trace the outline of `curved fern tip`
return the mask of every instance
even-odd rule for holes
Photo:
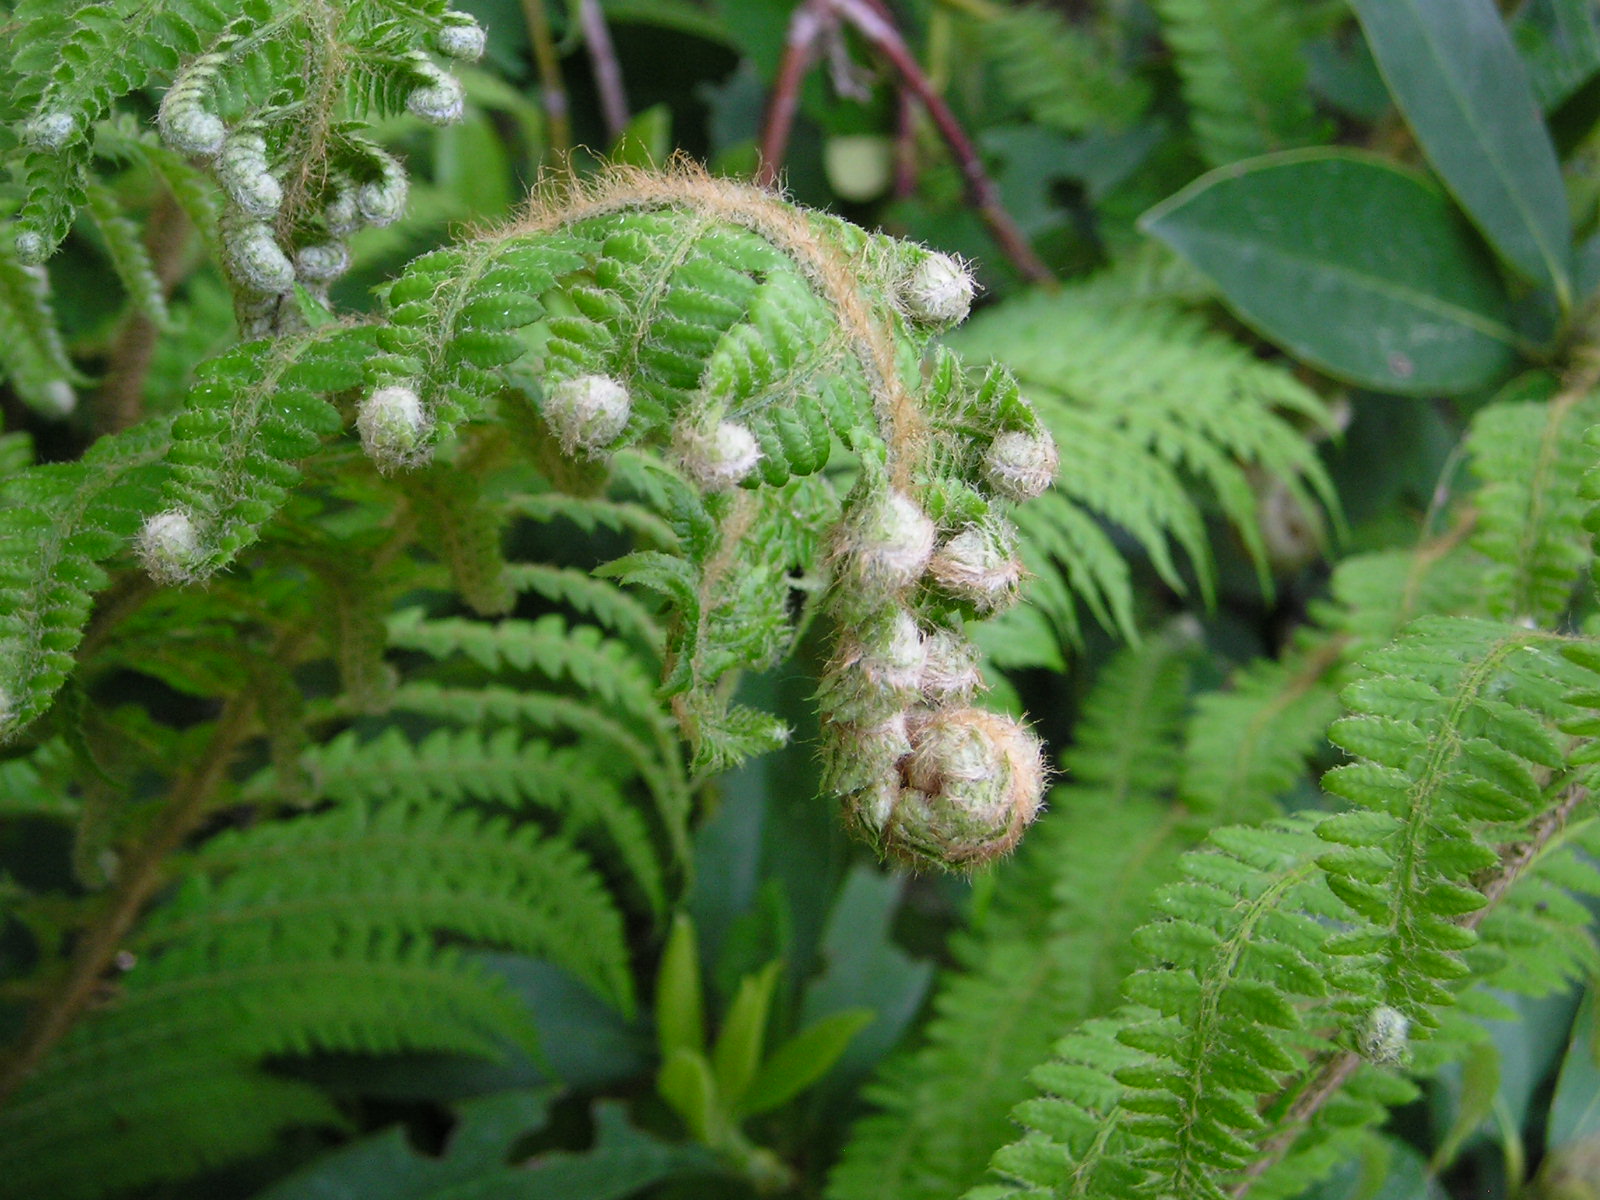
[[[983,465],[985,479],[996,493],[1012,500],[1020,502],[1036,498],[1047,490],[1054,481],[1059,465],[1059,454],[1054,440],[1048,432],[1041,430],[1035,433],[1010,430],[997,435],[986,452]]]
[[[442,56],[466,62],[475,62],[483,56],[486,48],[486,31],[469,14],[453,11],[445,15],[443,24],[436,37],[435,47]]]
[[[928,563],[928,574],[951,595],[971,604],[981,614],[996,612],[1016,602],[1023,574],[1017,531],[1003,518],[991,516],[983,521],[969,525],[941,544]]]
[[[174,508],[154,515],[146,520],[137,538],[135,550],[146,571],[159,582],[168,584],[186,582],[193,579],[202,554],[198,530],[188,510]]]
[[[361,404],[356,421],[364,451],[385,471],[426,463],[431,451],[427,439],[432,423],[416,391],[403,385],[389,385],[377,389]]]
[[[946,327],[958,324],[969,314],[975,291],[974,280],[965,266],[951,255],[936,252],[925,255],[912,269],[902,282],[901,300],[912,319],[938,327]]]

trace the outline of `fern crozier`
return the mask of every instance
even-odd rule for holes
[[[192,579],[202,554],[198,530],[190,513],[182,509],[168,509],[147,519],[138,536],[135,548],[141,563],[152,577],[162,583],[180,583]]]
[[[996,436],[985,455],[983,467],[986,480],[996,493],[1019,502],[1035,498],[1047,490],[1054,480],[1059,464],[1059,457],[1055,441],[1047,432],[1029,433],[1013,430],[1003,432]]]
[[[357,423],[364,450],[383,470],[419,465],[429,457],[428,435],[431,423],[417,393],[411,388],[400,385],[388,385],[375,390],[360,406]]]
[[[691,425],[681,428],[674,440],[674,449],[678,460],[688,475],[707,491],[721,491],[737,485],[753,472],[762,456],[755,438],[747,427],[735,422],[723,421],[707,432]]]
[[[941,253],[931,253],[921,260],[912,270],[904,282],[901,295],[906,310],[915,320],[941,327],[959,324],[969,313],[974,293],[974,282],[969,272],[952,256]]]
[[[58,150],[71,140],[77,129],[77,120],[70,111],[51,110],[36,114],[22,125],[21,132],[23,139],[31,146],[44,150]]]
[[[602,375],[585,375],[555,383],[547,392],[542,410],[546,420],[568,454],[580,451],[594,453],[609,445],[626,427],[632,407],[627,389],[618,380]]]
[[[440,54],[453,59],[471,62],[481,58],[486,48],[486,32],[470,15],[458,12],[447,13],[444,24],[437,34],[435,45]]]

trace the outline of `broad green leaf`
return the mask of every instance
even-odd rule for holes
[[[729,1110],[736,1109],[759,1066],[764,1048],[766,1028],[774,989],[781,970],[781,961],[773,961],[759,971],[743,979],[725,1020],[713,1052],[713,1064],[718,1093]]]
[[[839,1012],[814,1023],[779,1047],[760,1069],[735,1107],[740,1116],[759,1114],[779,1107],[823,1077],[841,1057],[855,1035],[872,1022],[875,1016],[872,1010],[859,1008]]]
[[[674,1051],[658,1072],[656,1083],[657,1092],[680,1117],[691,1135],[698,1141],[707,1145],[717,1144],[724,1129],[725,1123],[710,1066],[703,1054],[681,1047]]]
[[[703,1007],[696,935],[693,924],[687,915],[679,914],[675,919],[658,970],[656,986],[656,1018],[658,1043],[663,1061],[668,1061],[680,1048],[703,1054],[704,1045]]]
[[[1331,375],[1377,390],[1405,394],[1460,393],[1491,385],[1513,365],[1515,336],[1508,325],[1508,301],[1498,275],[1445,196],[1419,177],[1375,157],[1348,151],[1307,150],[1260,158],[1211,172],[1146,214],[1140,224],[1212,277],[1228,305],[1262,335]]]
[[[1600,1006],[1595,985],[1591,984],[1572,1029],[1570,1041],[1558,1078],[1548,1117],[1547,1143],[1552,1148],[1600,1135]]]
[[[1382,73],[1426,155],[1471,218],[1509,264],[1530,281],[1553,288],[1564,304],[1570,297],[1571,231],[1567,200],[1554,147],[1545,128],[1537,100],[1493,0],[1351,0]]]

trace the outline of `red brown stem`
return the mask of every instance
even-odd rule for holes
[[[755,178],[758,187],[773,187],[784,156],[798,106],[800,89],[804,78],[817,56],[819,42],[829,23],[830,0],[806,0],[795,11],[790,21],[777,78],[769,98],[759,145],[759,161]]]
[[[603,12],[597,0],[580,0],[578,16],[583,32],[585,45],[589,54],[609,139],[614,143],[623,135],[629,123],[629,110],[620,66]]]

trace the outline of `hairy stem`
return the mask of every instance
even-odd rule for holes
[[[136,311],[129,315],[113,344],[99,396],[97,417],[101,433],[113,433],[136,424],[144,415],[145,387],[160,332],[157,326],[145,313]],[[187,250],[192,228],[180,204],[168,189],[163,189],[148,219],[144,240],[163,298],[167,298],[188,269]]]
[[[137,918],[164,882],[166,862],[203,820],[235,754],[250,731],[256,712],[256,696],[241,692],[226,701],[208,743],[195,764],[178,778],[167,806],[145,842],[136,849],[119,872],[118,885],[94,923],[82,934],[66,976],[41,998],[18,1045],[0,1069],[0,1105],[4,1104],[23,1084],[92,1004],[105,974]]]

